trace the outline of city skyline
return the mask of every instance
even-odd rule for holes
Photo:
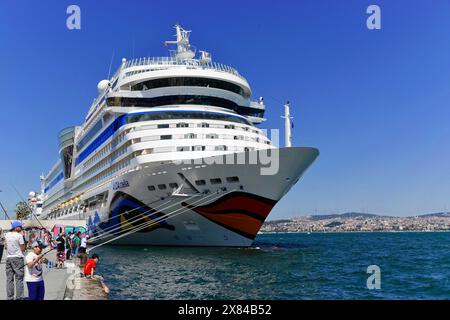
[[[249,81],[255,99],[262,96],[267,105],[266,122],[260,128],[280,129],[280,145],[284,142],[282,113],[284,102],[289,99],[294,120],[293,145],[318,147],[321,154],[294,188],[277,205],[269,216],[270,220],[321,213],[363,212],[399,216],[407,216],[446,211],[450,205],[448,198],[450,187],[450,150],[447,146],[450,134],[448,102],[450,98],[449,74],[450,70],[450,2],[442,0],[433,2],[375,1],[381,8],[382,30],[368,30],[366,24],[368,2],[359,0],[347,1],[344,5],[331,1],[274,2],[270,1],[247,2],[229,1],[201,2],[189,9],[179,3],[129,1],[125,7],[121,1],[98,2],[82,1],[51,1],[41,3],[19,0],[0,3],[0,40],[3,46],[0,55],[3,73],[0,84],[3,100],[2,109],[5,119],[0,127],[3,155],[0,160],[0,200],[9,211],[20,200],[11,183],[26,197],[29,191],[39,191],[39,175],[47,172],[58,157],[57,133],[64,127],[81,124],[93,99],[97,96],[97,82],[116,71],[122,57],[127,59],[168,54],[162,42],[171,38],[174,24],[178,22],[193,32],[190,42],[198,48],[211,52],[213,60],[236,67]],[[67,6],[77,4],[81,10],[81,30],[67,30]],[[110,23],[115,18],[120,21],[119,16],[127,23]],[[172,10],[181,5],[183,10]]]

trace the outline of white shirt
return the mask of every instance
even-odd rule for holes
[[[16,232],[9,232],[5,234],[5,240],[7,248],[7,258],[14,257],[16,257],[23,258],[24,256],[20,248],[20,245],[24,245],[24,240],[22,235]]]
[[[86,248],[87,244],[87,240],[85,236],[84,238],[81,239],[81,242],[80,247]]]
[[[38,262],[30,268],[26,265],[25,264],[25,269],[24,278],[25,282],[38,282],[43,280],[42,273],[42,263]],[[32,262],[37,256],[34,252],[30,252],[26,255],[25,259],[26,263]]]

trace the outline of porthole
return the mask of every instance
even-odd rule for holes
[[[220,178],[212,178],[211,180],[210,178],[210,183],[213,184],[221,184],[222,182]]]

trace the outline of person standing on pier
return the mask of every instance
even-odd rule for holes
[[[0,226],[0,264],[2,259],[4,248],[5,240],[2,228]]]
[[[81,238],[80,244],[80,248],[88,249],[87,248],[87,241],[89,237],[90,236],[86,235],[85,236]]]
[[[86,263],[88,259],[88,256],[86,252],[86,248],[82,247],[80,247],[79,250],[79,252],[77,256],[78,260],[78,266],[81,271],[81,274],[84,274],[84,268]]]
[[[65,234],[63,233],[62,232],[58,238],[57,238],[55,242],[57,245],[57,250],[56,259],[57,257],[56,266],[58,268],[62,268],[64,264],[65,260]]]
[[[74,236],[72,240],[72,256],[75,257],[78,255],[79,247],[80,247],[81,237],[81,233],[78,231]]]
[[[42,253],[43,247],[41,244],[36,241],[31,245],[33,251],[28,253],[25,259],[26,263],[25,268],[25,281],[27,284],[29,296],[28,300],[44,300],[45,292],[45,288],[44,284],[43,275],[42,263],[46,263],[49,261],[45,258],[43,258],[44,254]]]
[[[24,288],[23,280],[24,276],[24,253],[26,248],[24,239],[22,232],[23,224],[19,221],[13,221],[11,225],[11,231],[5,234],[5,239],[6,249],[7,253],[6,266],[7,287],[6,285],[7,293],[7,300],[14,300],[14,286],[15,288],[15,294],[16,300],[23,300]]]
[[[70,231],[69,234],[65,237],[66,243],[66,258],[67,260],[71,260],[72,244],[72,234]]]

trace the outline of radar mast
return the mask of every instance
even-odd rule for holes
[[[178,24],[175,25],[176,33],[176,41],[166,41],[163,43],[167,46],[169,44],[176,44],[177,46],[175,57],[178,60],[185,60],[194,58],[195,54],[195,48],[189,44],[189,38],[191,31],[192,30],[185,30]]]

